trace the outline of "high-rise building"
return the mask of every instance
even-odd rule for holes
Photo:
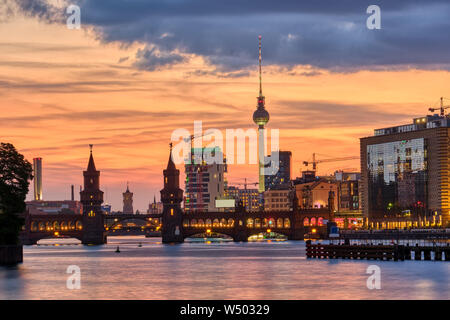
[[[336,171],[335,176],[336,182],[338,186],[337,196],[338,204],[338,208],[337,206],[339,212],[351,212],[360,211],[360,207],[359,186],[361,178],[361,174],[358,172],[352,172]]]
[[[450,215],[450,205],[449,201],[450,193],[449,179],[450,173],[450,116],[440,115],[429,115],[421,118],[417,118],[410,124],[380,129],[376,129],[373,136],[360,138],[362,187],[361,191],[361,202],[364,215],[368,218],[370,226],[387,228],[402,227],[419,227],[448,225]]]
[[[224,196],[225,182],[225,174],[227,171],[227,165],[223,159],[222,163],[207,164],[204,160],[202,163],[189,163],[185,164],[185,176],[186,174],[184,205],[185,212],[210,212],[217,211],[215,204],[215,200]],[[201,154],[209,154],[213,157],[224,159],[223,155],[222,151],[217,147],[213,148],[202,148]],[[193,154],[200,153],[197,149],[192,149]]]
[[[33,160],[34,180],[34,200],[38,201],[43,200],[42,183],[42,158],[34,158]]]
[[[265,126],[269,120],[269,114],[265,107],[265,98],[262,93],[262,55],[261,40],[261,36],[259,36],[259,95],[257,98],[257,109],[253,115],[253,119],[254,123],[258,125],[258,162],[259,187],[258,189],[260,193],[264,192],[265,190],[264,165],[265,155],[265,141],[264,136]]]
[[[284,185],[285,186],[289,184],[291,180],[291,163],[292,153],[289,151],[278,151],[278,163],[273,163],[275,164],[274,168],[276,173],[272,175],[265,175],[265,190],[269,190],[278,188]],[[272,159],[276,158],[272,152]]]
[[[123,213],[126,214],[132,214],[134,213],[133,206],[133,194],[129,189],[129,185],[127,182],[127,188],[125,192],[123,194]]]

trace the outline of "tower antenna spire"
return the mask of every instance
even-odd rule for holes
[[[262,95],[262,45],[261,43],[262,37],[263,36],[259,35],[259,70],[259,92],[260,98]]]
[[[90,149],[90,153],[92,153],[93,145],[94,144],[89,144]]]

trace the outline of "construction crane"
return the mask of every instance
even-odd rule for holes
[[[316,154],[314,152],[312,158],[314,160],[310,161],[303,161],[303,166],[304,164],[307,168],[311,162],[312,163],[314,172],[315,171],[317,171],[317,164],[319,163],[332,162],[341,161],[345,161],[359,159],[359,157],[358,156],[354,156],[337,158],[333,158],[317,160],[316,158]]]
[[[430,113],[431,112],[434,112],[438,110],[440,110],[440,116],[443,117],[445,116],[445,109],[446,109],[450,108],[450,105],[444,106],[444,101],[443,103],[444,97],[441,97],[440,100],[440,108],[429,108]],[[446,98],[444,98],[447,100],[450,100]]]
[[[188,142],[190,139],[191,160],[191,164],[195,163],[194,162],[194,154],[193,143],[195,139],[210,135],[212,133],[201,133],[203,134],[195,135],[191,135],[187,138],[184,139],[185,142]]]
[[[244,185],[244,189],[247,190],[247,185],[259,185],[259,182],[257,182],[247,183],[247,178],[244,178],[245,182],[243,183],[234,183],[237,185]]]

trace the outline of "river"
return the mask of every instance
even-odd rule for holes
[[[139,236],[124,237],[109,237],[107,246],[83,246],[79,244],[71,244],[70,240],[47,240],[38,245],[24,247],[24,262],[16,267],[0,267],[0,299],[289,299],[450,299],[450,263],[442,261],[405,261],[401,262],[385,261],[329,260],[305,259],[305,242],[293,241],[267,241],[240,243],[225,241],[189,241],[180,245],[162,245],[159,238],[146,238]],[[381,289],[368,289],[366,283],[369,276],[366,272],[369,265],[377,265],[381,272]],[[66,283],[69,276],[66,269],[72,265],[79,266],[81,289],[68,289]],[[118,245],[121,253],[115,253]]]

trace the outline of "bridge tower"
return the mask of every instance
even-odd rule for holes
[[[183,191],[179,187],[179,171],[176,167],[172,159],[172,144],[170,144],[170,154],[168,164],[166,170],[163,171],[164,179],[164,187],[161,191],[161,200],[163,204],[162,223],[162,243],[181,243],[184,241],[183,230],[183,213],[181,209],[181,203],[183,199]]]
[[[107,240],[104,224],[104,216],[100,205],[103,203],[103,193],[100,189],[100,171],[97,171],[96,169],[92,152],[92,145],[90,145],[90,156],[87,170],[83,172],[84,180],[84,190],[80,192],[80,198],[83,208],[83,227],[82,244],[94,244],[92,245],[106,244]]]

